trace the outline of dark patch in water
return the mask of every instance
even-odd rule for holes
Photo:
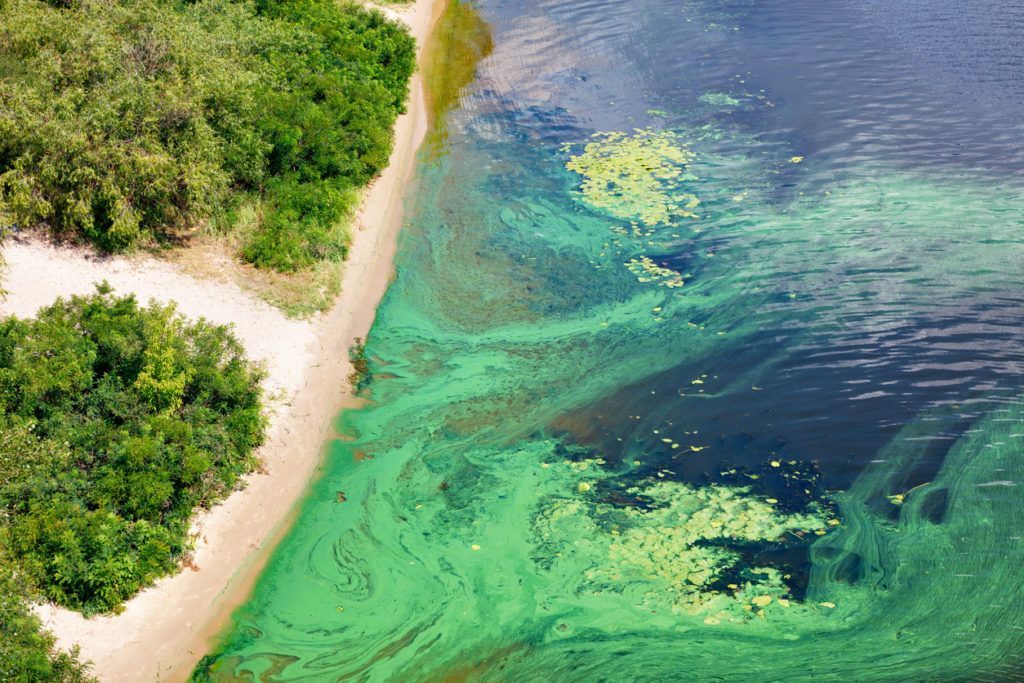
[[[945,518],[948,502],[948,491],[945,487],[944,488],[932,489],[925,493],[919,509],[922,516],[934,524],[942,524]]]

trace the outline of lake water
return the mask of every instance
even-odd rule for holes
[[[349,441],[332,444],[323,475],[217,652],[204,661],[198,680],[771,681],[1024,680],[1024,402],[1024,4],[1007,0],[482,0],[457,7],[447,30],[474,32],[463,44],[480,62],[460,98],[439,97],[447,113],[423,158],[392,284],[368,341],[374,372],[367,408],[342,416]],[[450,57],[469,81],[468,52]]]

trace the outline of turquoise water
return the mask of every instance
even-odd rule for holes
[[[1019,7],[993,1],[962,8],[946,2],[482,1],[476,7],[492,30],[493,50],[447,120],[446,145],[423,159],[392,286],[367,343],[374,371],[368,407],[340,418],[349,440],[332,444],[324,474],[228,634],[195,675],[199,680],[609,680],[1009,680],[1021,678],[1024,612],[1018,569],[1023,558],[1024,369],[1024,178],[1022,49]]]

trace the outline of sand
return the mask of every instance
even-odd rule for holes
[[[353,403],[346,379],[351,370],[347,350],[356,337],[365,337],[374,319],[376,308],[391,279],[406,186],[414,171],[416,152],[428,129],[423,88],[418,74],[412,80],[408,112],[397,121],[395,147],[388,167],[368,190],[356,222],[354,239],[344,273],[341,294],[329,312],[306,320],[293,320],[232,282],[193,277],[180,266],[150,257],[99,257],[87,251],[53,246],[33,238],[9,239],[4,246],[5,267],[0,285],[8,294],[0,304],[0,313],[27,316],[61,296],[92,291],[96,282],[105,278],[119,294],[134,293],[140,301],[174,301],[183,314],[233,326],[251,358],[266,364],[271,417],[267,443],[260,451],[266,472],[248,477],[246,487],[195,521],[195,567],[163,579],[130,600],[121,614],[86,619],[77,613],[51,605],[40,606],[38,613],[64,649],[79,644],[82,657],[93,662],[93,673],[104,682],[185,681],[197,661],[209,650],[211,639],[228,624],[232,610],[246,598],[270,551],[285,531],[320,462],[325,444],[334,435],[332,423],[339,410]],[[418,0],[412,5],[385,11],[409,24],[420,49],[443,8],[444,0]]]

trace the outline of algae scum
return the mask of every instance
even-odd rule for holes
[[[595,2],[494,2],[446,26],[473,26],[478,77],[445,118],[446,134],[423,161],[392,285],[367,344],[373,372],[367,407],[341,417],[346,440],[332,444],[323,474],[221,645],[195,672],[197,681],[480,680],[494,681],[775,680],[1012,680],[1024,677],[1024,596],[1018,573],[1024,557],[1024,289],[1024,195],[1020,170],[1024,93],[1013,80],[993,99],[991,81],[905,59],[907,46],[973,50],[975,70],[1006,57],[992,46],[942,32],[944,5],[840,3]],[[966,99],[940,84],[976,89]]]

